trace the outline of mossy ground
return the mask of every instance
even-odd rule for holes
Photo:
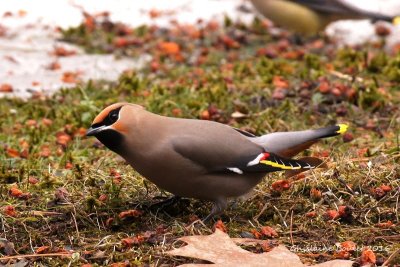
[[[40,248],[49,254],[73,250],[73,257],[53,257],[31,258],[29,263],[36,266],[80,266],[86,263],[100,266],[115,263],[138,265],[178,265],[188,259],[167,257],[162,253],[176,245],[175,239],[184,235],[207,234],[212,231],[213,222],[204,225],[192,222],[208,214],[211,204],[197,200],[190,200],[161,212],[150,211],[147,206],[158,201],[156,197],[166,194],[144,179],[115,154],[102,146],[93,138],[84,137],[84,129],[90,126],[92,119],[107,105],[120,101],[137,103],[156,113],[169,116],[215,120],[258,134],[276,131],[298,130],[320,127],[340,122],[350,124],[350,135],[324,140],[303,154],[324,157],[329,169],[319,169],[291,180],[290,190],[278,192],[270,187],[273,182],[284,178],[282,173],[269,174],[250,198],[229,208],[221,218],[232,237],[248,236],[252,230],[267,225],[276,229],[279,235],[277,241],[289,247],[334,246],[337,242],[352,241],[360,248],[364,246],[383,247],[375,252],[380,263],[400,247],[400,170],[399,125],[400,109],[400,54],[384,53],[381,43],[339,49],[324,39],[309,40],[300,45],[294,44],[286,33],[271,35],[263,21],[257,20],[249,27],[226,19],[225,25],[202,22],[193,26],[177,25],[169,30],[143,26],[133,30],[102,18],[88,17],[81,26],[64,32],[65,39],[82,45],[90,52],[114,53],[132,56],[148,53],[154,57],[146,69],[124,73],[118,82],[93,81],[48,97],[39,96],[28,100],[0,99],[0,203],[1,237],[14,244],[13,254],[33,254]],[[323,251],[298,253],[305,262],[321,262],[334,258],[334,252]],[[346,206],[352,213],[333,220],[326,219],[328,210],[337,210],[339,206]],[[137,217],[120,219],[120,212],[132,209],[142,210],[143,214]],[[138,242],[130,248],[120,240],[135,236]],[[356,250],[350,259],[357,259],[361,252]]]

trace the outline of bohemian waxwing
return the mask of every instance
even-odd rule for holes
[[[334,21],[348,19],[369,19],[373,21],[381,20],[395,23],[396,24],[400,22],[399,17],[389,16],[374,12],[371,12],[350,4],[348,1],[342,0],[251,0],[258,12],[279,25],[296,32],[300,34],[309,35],[313,35],[325,29],[328,24]],[[360,5],[363,3],[360,0]]]
[[[235,198],[246,194],[262,180],[266,173],[283,170],[300,172],[314,167],[323,161],[307,160],[295,160],[290,158],[309,147],[320,139],[341,134],[346,131],[347,125],[342,124],[319,129],[293,132],[276,132],[258,137],[244,131],[217,122],[204,120],[172,118],[154,114],[135,104],[125,103],[116,103],[105,108],[94,120],[86,136],[94,136],[107,147],[120,155],[138,172],[161,188],[177,196],[208,200],[214,202],[213,208],[206,220],[222,212],[226,207],[228,198]]]

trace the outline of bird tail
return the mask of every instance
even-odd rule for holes
[[[327,127],[314,130],[313,130],[316,137],[320,139],[339,135],[342,134],[343,134],[347,131],[348,127],[348,125],[344,124],[336,124],[338,125],[329,126]]]
[[[344,133],[347,131],[348,125],[342,124],[330,126],[324,128],[301,131],[285,132],[277,132],[269,134],[264,135],[259,137],[253,137],[248,139],[262,146],[266,150],[264,151],[269,151],[283,157],[290,158],[294,156],[300,152],[308,148],[319,140],[325,138],[339,135]]]
[[[400,25],[400,16],[397,16],[392,19],[392,23],[395,25]]]

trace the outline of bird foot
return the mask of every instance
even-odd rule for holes
[[[215,217],[213,216],[220,215],[226,209],[227,205],[227,199],[225,198],[221,198],[214,202],[213,207],[210,213],[206,217],[202,219],[202,222],[205,223]]]
[[[166,199],[150,205],[149,208],[151,210],[155,210],[160,211],[172,206],[179,202],[181,199],[181,197],[177,196],[171,196],[173,197],[166,198]]]

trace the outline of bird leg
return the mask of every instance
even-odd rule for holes
[[[149,209],[155,209],[155,207],[158,211],[169,207],[175,204],[181,200],[181,197],[179,196],[171,196],[173,197],[166,198],[166,199],[156,203],[150,205]]]
[[[303,37],[299,34],[295,33],[289,36],[289,42],[292,44],[297,45],[299,46],[304,45],[305,41]]]
[[[201,220],[204,222],[206,222],[213,218],[213,217],[222,213],[227,207],[227,199],[225,198],[221,198],[217,200],[216,200],[213,205],[211,212],[206,217]]]

